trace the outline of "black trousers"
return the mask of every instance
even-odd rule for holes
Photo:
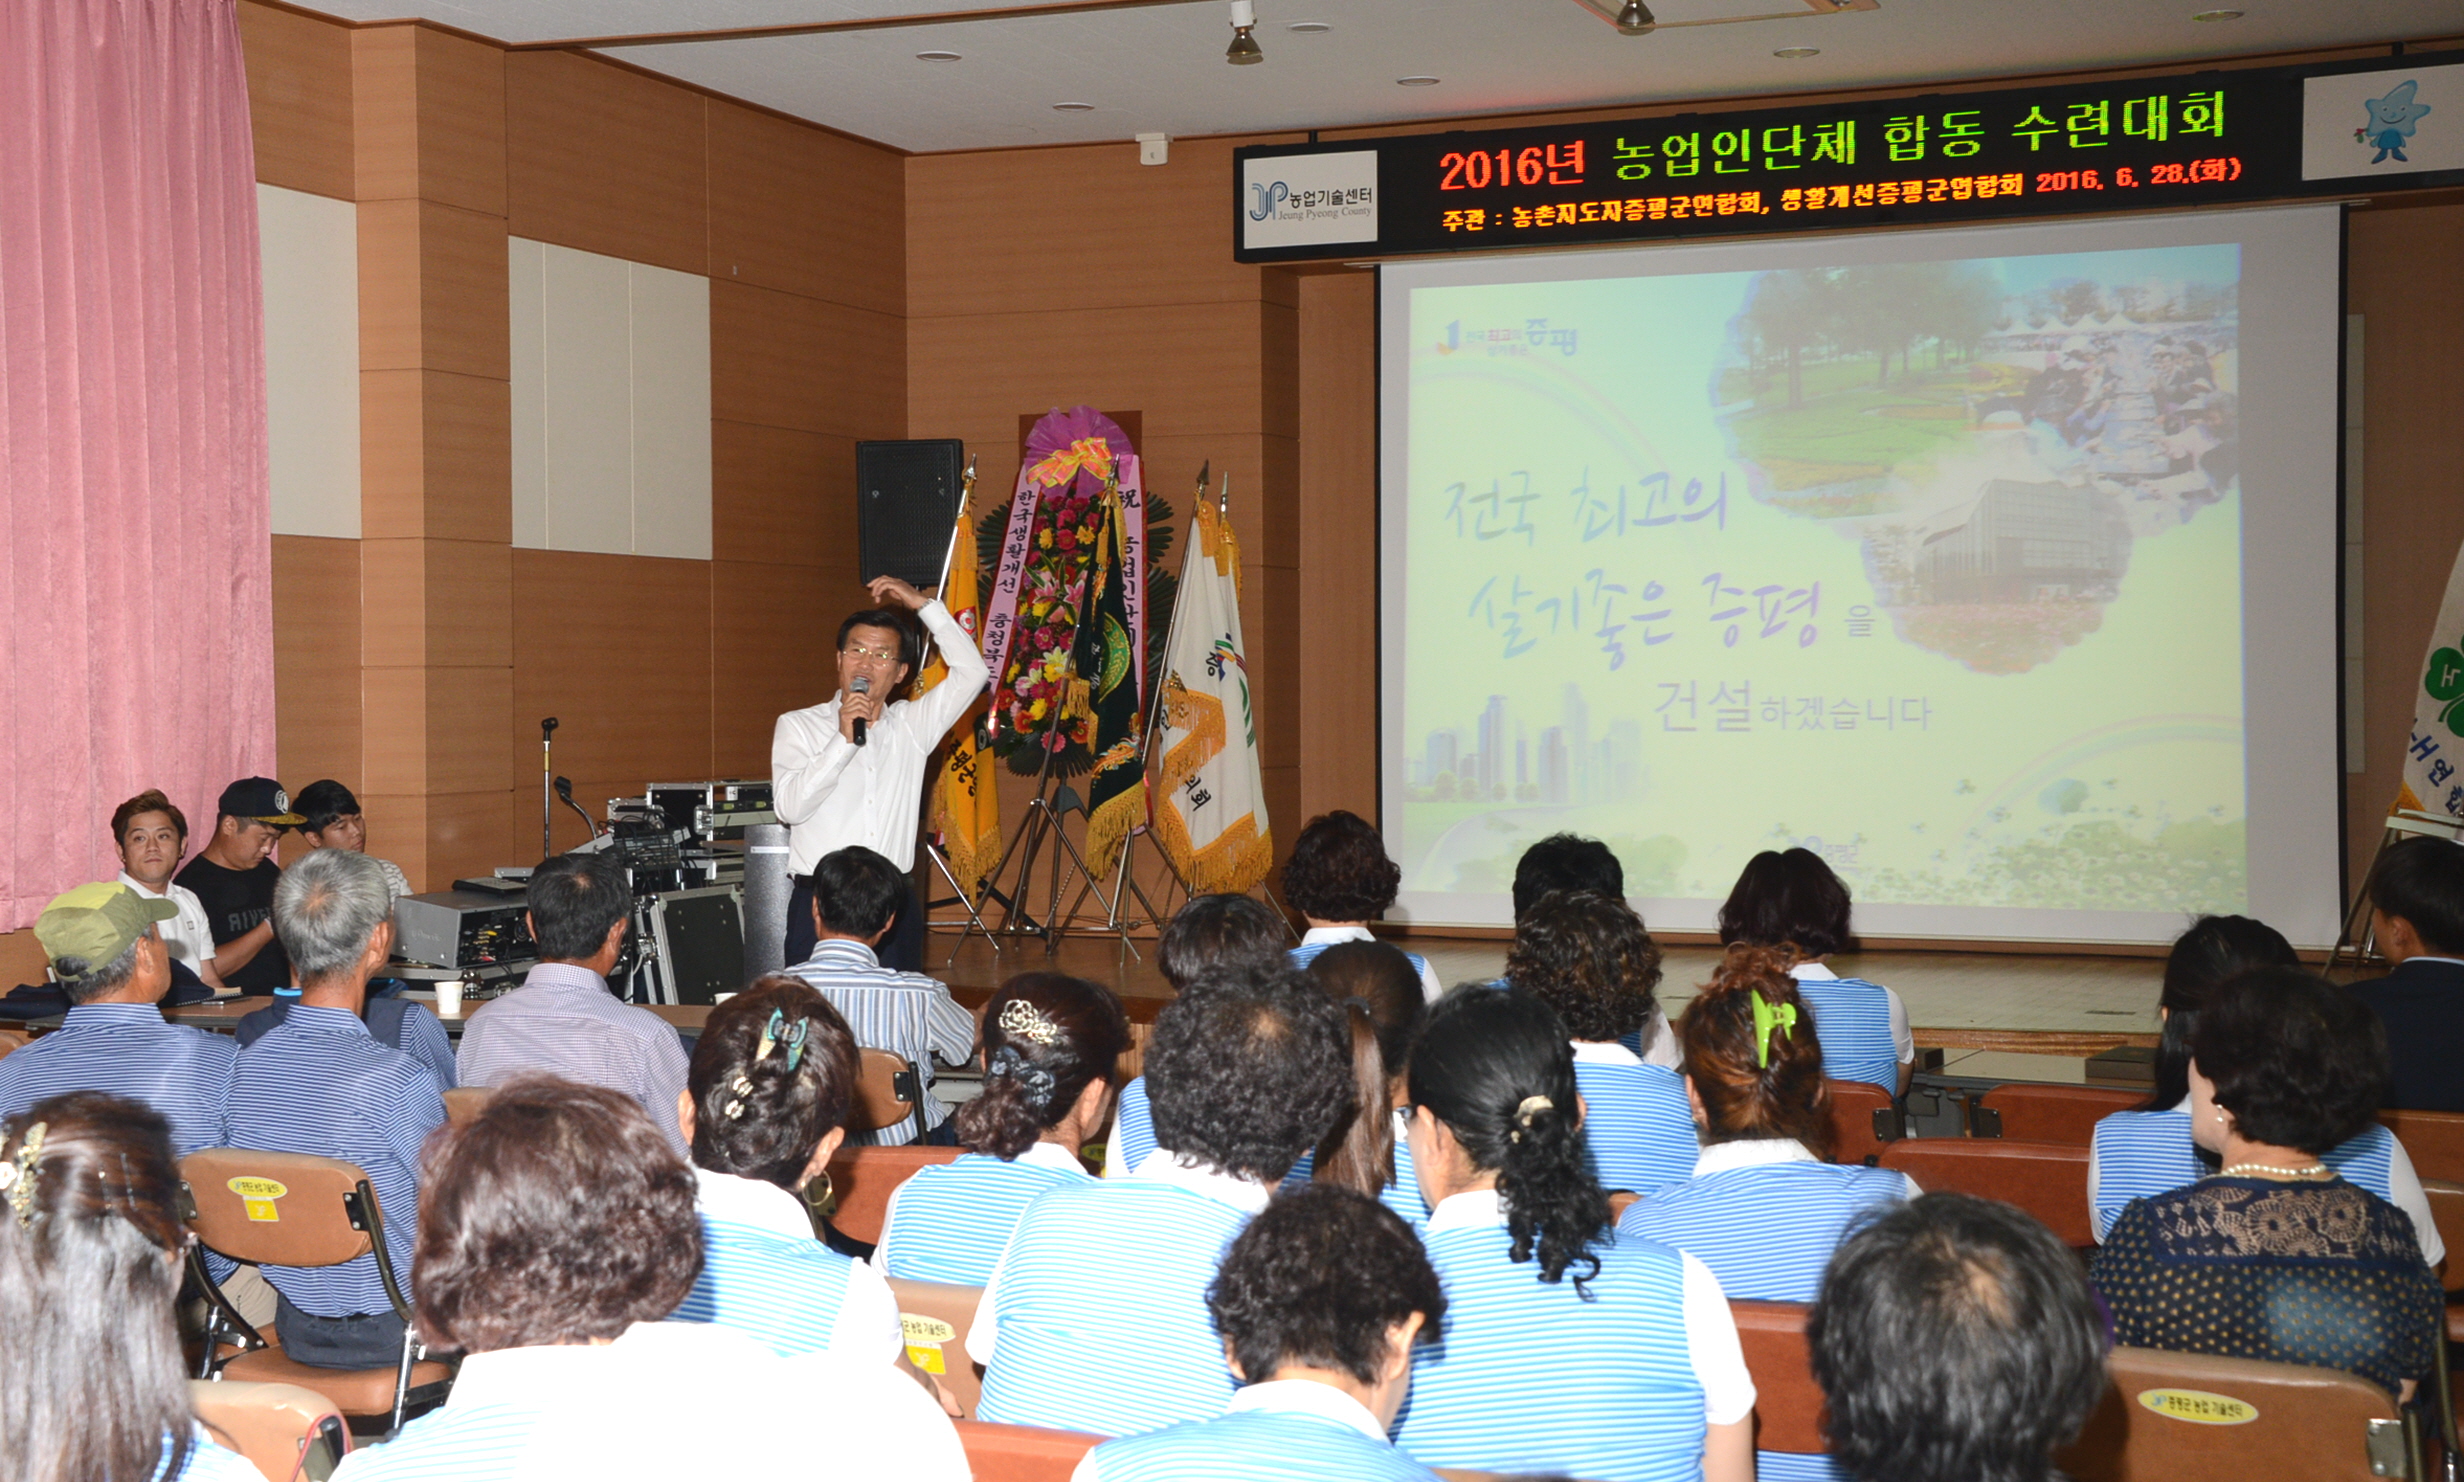
[[[883,965],[899,971],[923,971],[927,912],[922,898],[911,880],[909,892],[899,903],[890,932],[877,950]],[[790,968],[809,959],[818,940],[814,917],[812,888],[807,879],[799,878],[793,889],[788,907],[784,960]]]
[[[297,1362],[318,1367],[348,1370],[392,1368],[399,1363],[406,1324],[391,1310],[382,1314],[329,1317],[303,1313],[277,1291],[276,1334],[285,1356]]]

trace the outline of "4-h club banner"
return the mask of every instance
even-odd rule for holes
[[[1272,864],[1272,841],[1260,780],[1255,721],[1238,605],[1239,555],[1229,523],[1202,494],[1192,519],[1192,542],[1184,558],[1177,627],[1166,663],[1161,768],[1158,783],[1163,805],[1157,812],[1153,830],[1192,894],[1246,892],[1264,879]]]
[[[2396,810],[2428,811],[2464,819],[2464,550],[2459,550],[2433,631],[2419,689]]]
[[[976,717],[972,715],[958,727],[934,776],[930,805],[932,825],[961,888],[972,895],[998,861],[1002,845],[997,791],[979,743]],[[953,557],[945,586],[939,596],[971,641],[981,643],[982,615],[976,564],[967,534],[967,510],[962,499]],[[921,694],[947,678],[947,665],[937,650],[917,681],[915,692]]]

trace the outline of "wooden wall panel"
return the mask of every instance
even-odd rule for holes
[[[1299,648],[1301,809],[1310,817],[1337,807],[1377,818],[1376,401],[1376,278],[1369,272],[1312,275],[1301,280],[1297,387],[1301,422],[1298,485],[1299,608],[1303,616]]]
[[[237,9],[247,75],[257,178],[260,182],[345,200],[354,199],[354,136],[351,32],[344,27],[293,12],[242,0]]]
[[[767,777],[772,733],[778,714],[829,700],[837,687],[831,645],[838,621],[866,600],[852,582],[830,581],[816,568],[720,559],[712,564],[713,635],[711,753],[714,777]]]
[[[371,408],[386,430],[382,438],[362,437],[363,534],[369,537],[427,537],[502,542],[510,540],[510,387],[506,380],[415,369],[362,372],[363,426]]]
[[[833,579],[855,580],[851,551],[855,514],[854,438],[723,420],[713,420],[713,555],[718,559],[830,569]]]
[[[903,322],[897,317],[715,278],[710,289],[713,417],[854,438],[896,437],[906,424],[908,339]]]
[[[709,107],[709,276],[828,300],[893,316],[906,313],[904,161],[894,153],[713,99]]]
[[[507,207],[511,234],[693,273],[708,273],[706,127],[702,95],[572,53],[510,53],[505,60]]]
[[[538,720],[553,714],[563,723],[556,737],[559,770],[579,781],[585,776],[624,783],[705,777],[711,762],[712,598],[710,563],[645,557],[533,550],[513,551],[514,691],[502,730],[517,777],[530,777],[538,756]],[[754,654],[745,663],[768,662],[771,655]]]
[[[319,777],[358,778],[361,765],[361,541],[276,535],[271,549],[278,776],[296,779],[293,788]]]
[[[923,435],[947,435],[936,430],[998,405],[1005,420],[1025,410],[1082,404],[1140,407],[1147,437],[1263,431],[1260,305],[1253,301],[927,318],[909,318],[909,419]]]

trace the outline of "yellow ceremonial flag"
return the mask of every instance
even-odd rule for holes
[[[978,747],[976,725],[981,712],[971,710],[948,741],[932,785],[931,822],[962,888],[972,893],[997,862],[1002,848],[997,788],[988,767],[989,755]],[[973,543],[968,537],[967,509],[961,506],[949,576],[939,597],[971,640],[980,646],[983,615]],[[920,695],[947,677],[947,667],[937,649],[918,679],[914,692]]]

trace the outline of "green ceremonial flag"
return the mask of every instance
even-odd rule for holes
[[[1098,539],[1094,599],[1077,626],[1073,658],[1075,671],[1086,688],[1085,704],[1092,718],[1092,768],[1088,786],[1087,858],[1091,870],[1099,877],[1112,868],[1132,829],[1147,820],[1142,741],[1145,721],[1137,679],[1137,633],[1133,633],[1125,593],[1124,547],[1118,493],[1108,490],[1104,505],[1104,527]]]

